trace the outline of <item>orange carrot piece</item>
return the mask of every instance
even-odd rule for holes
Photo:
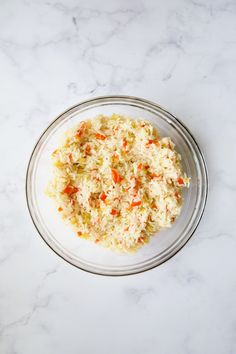
[[[62,193],[67,194],[69,196],[78,192],[78,188],[71,185],[67,185],[63,191]]]
[[[72,155],[70,152],[69,154],[68,157],[69,155],[69,159],[72,163],[73,160]]]
[[[143,166],[143,164],[141,162],[138,166],[138,170],[142,170]]]
[[[94,135],[96,136],[96,138],[100,140],[105,140],[107,137],[104,135],[98,133]]]
[[[131,207],[139,206],[143,203],[140,201],[134,201],[131,203]]]
[[[86,155],[91,155],[91,146],[88,144],[87,143],[85,150]]]
[[[126,147],[128,143],[126,139],[123,139],[123,147],[125,148]]]
[[[75,135],[77,138],[80,138],[84,133],[86,127],[86,123],[85,122],[81,122],[81,123]]]
[[[155,144],[157,147],[159,144],[158,140],[148,140],[147,144],[146,142],[146,147],[148,147],[152,144]]]
[[[182,177],[178,178],[178,184],[183,185],[184,183],[183,179],[181,178]]]
[[[102,201],[106,201],[105,200],[107,197],[105,193],[103,191],[100,196],[100,198]]]
[[[157,178],[161,175],[159,175],[155,173],[151,173],[150,176],[153,180],[153,178]]]
[[[122,182],[120,181],[124,178],[121,176],[120,176],[116,169],[111,168],[113,169],[111,169],[112,174],[112,178],[115,183],[117,183]]]
[[[112,209],[110,213],[110,214],[114,216],[118,216],[120,213],[118,210],[114,209]]]

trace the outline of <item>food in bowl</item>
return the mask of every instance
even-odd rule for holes
[[[175,146],[170,137],[160,137],[159,132],[149,121],[134,119],[120,115],[114,114],[110,116],[100,115],[93,119],[83,121],[77,126],[67,131],[59,147],[52,153],[53,165],[53,177],[47,189],[47,194],[55,200],[58,211],[66,222],[72,226],[78,237],[93,241],[108,248],[126,252],[135,251],[148,242],[153,234],[172,225],[180,213],[183,201],[182,194],[182,189],[189,186],[190,180],[182,170],[180,154],[175,150]]]

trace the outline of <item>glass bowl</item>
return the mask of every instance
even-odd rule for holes
[[[105,96],[88,100],[68,109],[57,117],[41,135],[31,155],[27,171],[26,182],[26,194],[29,211],[34,224],[39,233],[49,247],[65,260],[77,267],[89,272],[105,275],[125,275],[137,273],[156,267],[167,260],[183,247],[197,228],[203,213],[207,197],[208,183],[206,165],[202,154],[194,138],[185,126],[171,114],[156,104],[143,99],[127,96]],[[92,118],[100,114],[110,115],[113,113],[121,114],[136,118],[141,118],[149,121],[160,130],[161,136],[170,136],[182,158],[183,169],[191,179],[190,188],[184,190],[184,202],[180,216],[174,223],[172,227],[160,232],[152,237],[149,243],[133,254],[120,254],[83,239],[78,238],[74,232],[61,219],[57,212],[53,201],[45,195],[45,189],[51,177],[52,170],[50,154],[56,149],[59,139],[67,129],[88,118]]]

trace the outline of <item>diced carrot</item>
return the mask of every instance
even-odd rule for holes
[[[131,207],[139,206],[143,203],[140,201],[134,201],[131,203]]]
[[[139,237],[138,239],[138,243],[144,243],[145,238],[143,237]]]
[[[115,183],[119,182],[118,181],[118,176],[119,176],[117,171],[114,169],[111,170],[112,174],[112,178]]]
[[[69,155],[69,159],[72,163],[73,157],[72,159],[72,154],[70,152],[69,154],[68,157]]]
[[[81,138],[81,137],[84,133],[86,126],[86,122],[81,122],[79,127],[76,133],[75,134],[76,138]]]
[[[97,239],[96,238],[95,243],[99,243],[100,241],[101,240]]]
[[[178,178],[178,184],[183,185],[184,183],[183,179],[181,178],[182,177]]]
[[[118,210],[114,209],[112,209],[110,213],[110,214],[114,216],[118,216],[120,213]]]
[[[135,197],[136,197],[138,193],[138,190],[136,189],[134,189],[132,194],[134,198]]]
[[[69,196],[78,192],[78,188],[71,185],[67,185],[63,191],[62,193],[67,194]]]
[[[128,143],[126,139],[123,139],[123,147],[125,148],[126,147]]]
[[[98,133],[94,135],[96,136],[96,138],[100,140],[105,140],[107,137],[104,135]]]
[[[85,150],[86,155],[91,155],[91,146],[88,144],[87,143]]]
[[[102,201],[106,201],[105,200],[107,197],[105,193],[103,191],[100,196],[100,198]]]
[[[112,178],[115,183],[118,183],[122,181],[123,177],[119,175],[119,174],[116,169],[111,168],[113,169],[111,169],[112,174]]]
[[[146,142],[146,147],[148,147],[152,144],[154,144],[158,146],[159,144],[158,140],[148,140],[147,144]]]
[[[150,176],[152,179],[157,178],[160,176],[161,175],[159,175],[155,173],[151,173]]]
[[[77,131],[75,135],[78,139],[79,138],[82,136],[82,131]]]
[[[142,170],[143,166],[143,164],[141,162],[138,166],[138,170]]]
[[[81,122],[81,123],[75,135],[77,138],[80,138],[83,134],[85,130],[86,124],[85,122]]]
[[[59,207],[58,210],[60,212],[64,209],[61,207]]]
[[[79,237],[82,236],[82,232],[78,231],[77,234]]]
[[[128,227],[124,229],[124,231],[128,231],[129,229],[129,227]]]

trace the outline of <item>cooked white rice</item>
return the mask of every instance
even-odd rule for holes
[[[82,122],[74,128],[66,132],[62,144],[52,153],[54,177],[50,183],[47,192],[49,196],[55,199],[58,210],[65,221],[72,225],[78,236],[95,242],[110,248],[125,251],[134,251],[147,242],[152,234],[160,230],[171,226],[180,213],[182,202],[181,189],[189,185],[189,178],[182,172],[181,163],[181,156],[175,151],[174,144],[169,137],[161,138],[156,130],[149,122],[141,120],[133,120],[124,116],[114,114],[110,116],[101,115],[93,119]]]

